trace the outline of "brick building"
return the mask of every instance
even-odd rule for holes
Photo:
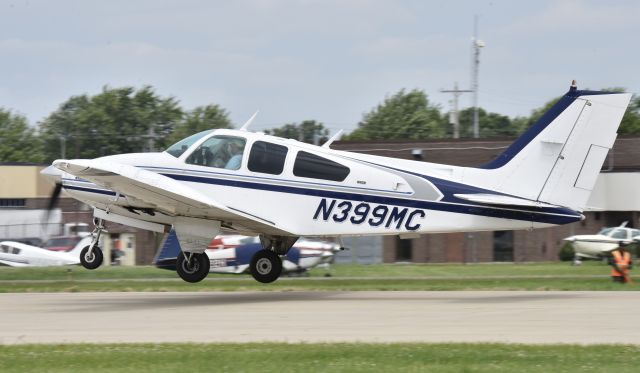
[[[628,137],[622,136],[617,139],[613,148],[608,155],[589,202],[590,206],[602,209],[585,213],[586,220],[572,224],[529,231],[506,231],[436,234],[426,235],[413,239],[401,239],[397,236],[384,236],[383,262],[400,262],[437,263],[441,262],[538,261],[557,260],[559,250],[565,237],[576,234],[593,234],[603,227],[617,225],[627,220],[629,227],[638,227],[640,221],[640,136]],[[366,141],[340,141],[333,144],[331,148],[377,155],[464,166],[478,166],[488,162],[497,156],[513,142],[512,138],[498,139],[388,140]]]

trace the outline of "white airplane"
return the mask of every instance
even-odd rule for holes
[[[121,154],[92,159],[58,160],[42,172],[58,182],[52,198],[54,202],[62,188],[72,197],[94,206],[95,237],[99,237],[105,220],[160,232],[176,231],[182,251],[178,257],[177,272],[182,279],[192,282],[201,281],[210,271],[205,250],[210,239],[221,231],[252,236],[259,235],[262,247],[251,259],[250,272],[256,280],[267,283],[276,280],[282,271],[281,255],[285,255],[300,236],[331,237],[362,235],[398,235],[404,238],[431,233],[470,231],[532,229],[579,221],[606,155],[615,141],[617,129],[630,100],[631,94],[578,90],[573,83],[570,90],[543,116],[491,163],[478,167],[462,167],[332,150],[330,146],[336,135],[321,147],[247,131],[257,112],[238,130],[220,129],[201,132],[180,141],[161,153]],[[93,243],[83,250],[80,261],[85,268],[95,269],[103,262],[100,249]]]
[[[92,237],[84,237],[72,250],[65,252],[53,251],[17,242],[9,241],[4,241],[0,242],[0,264],[15,267],[49,266],[75,265],[80,264],[80,253],[83,248],[92,242]]]
[[[582,258],[601,259],[607,256],[622,243],[629,244],[637,241],[640,236],[640,230],[626,227],[627,221],[616,227],[604,228],[595,235],[576,235],[565,238],[564,241],[571,242],[575,252],[576,259],[579,260]]]
[[[250,264],[252,257],[263,248],[258,238],[238,235],[232,236],[219,236],[214,239],[215,244],[213,250],[210,246],[205,252],[209,258],[210,273],[231,274],[241,274],[250,273]],[[342,249],[338,244],[320,241],[314,241],[307,239],[300,239],[282,258],[283,267],[282,274],[296,274],[303,273],[312,268],[319,266],[328,267],[336,252]],[[168,236],[154,260],[155,265],[160,268],[175,270],[178,255],[182,251],[174,230]]]

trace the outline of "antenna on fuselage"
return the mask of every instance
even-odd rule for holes
[[[340,129],[337,133],[332,136],[329,140],[322,145],[322,147],[327,148],[338,138],[339,138],[342,133],[343,133],[343,129]]]
[[[247,129],[253,121],[259,112],[259,110],[257,110],[243,125],[239,130],[244,131],[248,130]]]

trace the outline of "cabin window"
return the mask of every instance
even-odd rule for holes
[[[204,142],[192,153],[186,158],[186,163],[196,165],[234,170],[238,170],[241,166],[243,154],[246,142],[244,138],[229,136],[215,136],[208,139]]]
[[[5,245],[0,245],[0,252],[7,253],[9,253],[9,247]]]
[[[248,170],[255,172],[277,175],[281,174],[284,168],[285,161],[288,150],[287,146],[278,145],[262,141],[256,141],[252,146],[249,156],[248,165]]]
[[[625,239],[627,238],[627,234],[626,230],[622,229],[616,229],[611,236],[611,238],[618,239]]]
[[[166,151],[169,154],[177,158],[181,156],[185,151],[203,137],[211,133],[214,130],[206,130],[208,131],[203,131],[195,134],[183,139],[169,147]]]
[[[344,181],[350,172],[349,168],[328,159],[303,151],[299,151],[294,164],[293,173],[295,176],[334,181]]]

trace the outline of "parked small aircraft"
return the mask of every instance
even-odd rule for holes
[[[578,260],[582,258],[601,259],[609,255],[611,251],[618,247],[620,243],[629,244],[636,242],[640,239],[640,230],[626,227],[627,221],[616,227],[604,228],[595,235],[576,235],[565,238],[564,240],[572,243],[575,251],[575,255]]]
[[[224,232],[260,237],[262,248],[251,259],[250,272],[257,281],[268,282],[276,280],[282,271],[281,255],[286,255],[299,236],[334,237],[361,235],[398,235],[405,238],[430,233],[494,230],[532,229],[579,221],[604,160],[616,137],[616,132],[630,99],[631,94],[580,90],[573,83],[570,90],[543,116],[492,162],[479,167],[462,167],[332,150],[330,146],[335,136],[321,147],[247,131],[256,114],[238,130],[220,129],[201,132],[178,142],[164,152],[115,155],[94,159],[58,160],[42,172],[58,183],[50,200],[53,205],[62,188],[72,197],[93,206],[96,226],[94,238],[99,238],[105,220],[159,232],[175,229],[182,251],[177,259],[177,272],[182,279],[193,282],[200,281],[208,274],[210,265],[205,251],[211,237]],[[81,262],[85,268],[94,269],[102,263],[103,255],[94,241],[82,251]]]
[[[92,242],[92,237],[86,236],[70,251],[55,251],[46,249],[17,242],[7,241],[0,242],[0,264],[14,267],[47,266],[75,265],[80,264],[80,254],[81,250]]]
[[[251,237],[235,235],[230,237],[222,236],[215,237],[214,241],[223,243],[212,249],[211,245],[205,252],[208,257],[210,266],[209,273],[234,274],[241,274],[250,273],[250,263],[252,258],[262,247],[258,237]],[[341,250],[340,245],[323,241],[299,240],[282,258],[283,267],[282,274],[298,274],[320,265],[328,266],[337,251]],[[155,265],[160,268],[176,270],[177,258],[181,251],[180,243],[174,231],[171,231],[154,260]]]

